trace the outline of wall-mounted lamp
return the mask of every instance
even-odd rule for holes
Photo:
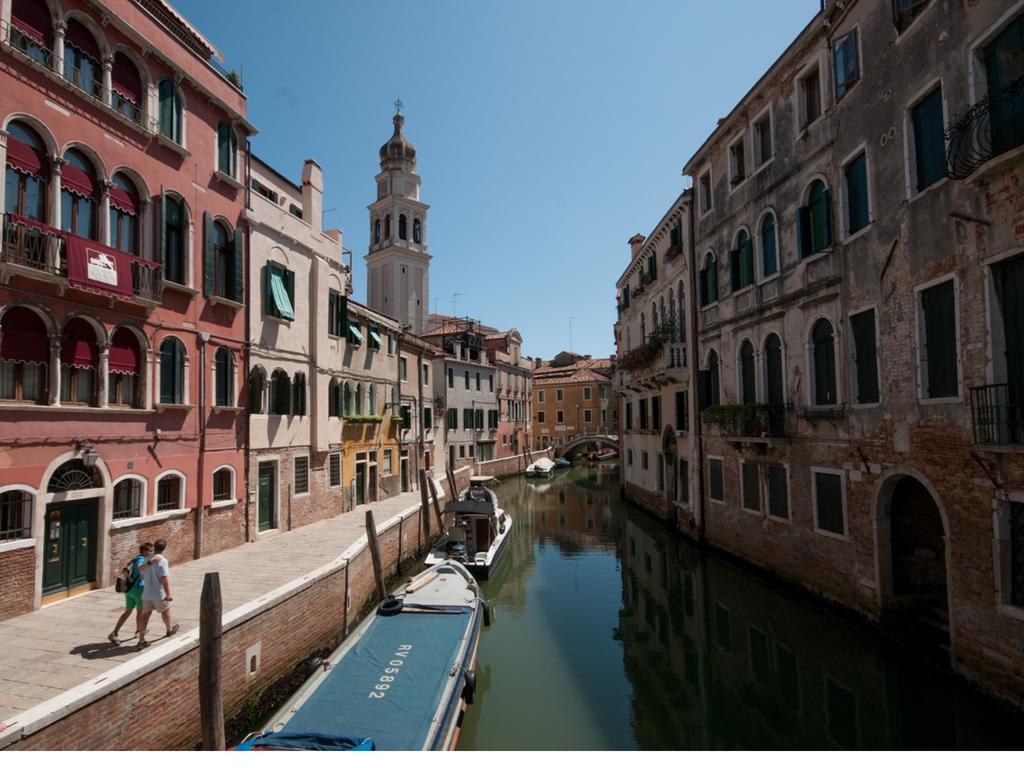
[[[92,443],[86,439],[79,439],[77,442],[77,448],[81,454],[80,457],[85,467],[90,468],[94,467],[98,459],[98,454],[95,450]]]

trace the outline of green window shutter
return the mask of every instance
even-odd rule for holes
[[[337,321],[338,325],[338,335],[341,335],[342,329],[346,328],[348,324],[347,296],[341,295],[338,302],[338,317]]]
[[[762,239],[762,272],[765,277],[774,274],[778,269],[775,238],[775,225],[773,216],[767,216],[763,224],[761,233]]]
[[[233,300],[239,303],[244,303],[244,249],[243,232],[242,228],[238,227],[234,229],[233,250]]]
[[[724,489],[723,466],[722,460],[713,459],[709,461],[709,472],[710,476],[709,491],[710,498],[724,502]]]
[[[712,260],[708,267],[708,288],[709,304],[718,301],[719,295],[719,277],[717,264],[717,260]]]
[[[167,238],[165,230],[166,224],[166,196],[162,186],[157,211],[158,218],[157,223],[158,258],[166,276],[166,240]]]
[[[275,267],[271,264],[265,264],[262,269],[263,297],[263,315],[275,315],[274,304],[271,291],[271,285],[272,275]]]
[[[953,281],[951,280],[923,291],[921,295],[925,326],[926,361],[928,386],[927,396],[931,398],[958,396],[957,351],[957,337],[955,321],[955,301]]]
[[[774,517],[785,519],[789,519],[788,498],[788,486],[786,468],[782,465],[771,464],[766,465],[768,490],[768,514]]]
[[[747,240],[742,247],[740,251],[740,277],[742,286],[751,285],[754,281],[753,248],[753,240]]]
[[[173,134],[174,130],[173,125],[173,100],[174,90],[173,83],[169,80],[164,79],[159,84],[159,126],[160,132],[166,136],[173,138]]]
[[[294,283],[294,272],[290,270],[283,270],[283,280],[287,294],[293,308],[295,306]]]
[[[831,327],[827,322],[819,321],[813,331],[814,379],[814,404],[819,405],[833,405],[837,403],[836,394],[834,339]]]
[[[830,195],[830,190],[826,188],[822,191],[823,211],[822,216],[824,233],[824,237],[821,246],[818,250],[823,250],[831,245],[832,241],[832,226],[831,215],[832,209]]]
[[[841,535],[846,533],[844,522],[842,492],[843,479],[841,475],[826,473],[814,473],[817,507],[817,525],[820,529]]]
[[[916,168],[916,190],[921,191],[935,183],[945,176],[945,146],[941,88],[937,88],[911,110],[914,135]]]
[[[174,394],[173,367],[174,363],[173,344],[166,343],[161,346],[160,353],[160,403],[165,404],[174,402]]]
[[[203,220],[204,224],[204,295],[209,296],[213,296],[215,291],[215,267],[214,244],[213,240],[214,234],[214,223],[212,215],[208,212],[204,212]]]
[[[802,206],[797,209],[796,225],[797,224],[797,241],[798,259],[804,259],[811,255],[813,251],[811,218],[809,206]]]
[[[875,403],[879,401],[878,371],[877,364],[877,353],[874,310],[869,310],[850,317],[851,321],[855,350],[855,365],[858,403]]]
[[[847,200],[847,218],[848,234],[856,233],[868,225],[869,220],[866,154],[862,153],[845,168],[845,173]]]
[[[729,253],[729,261],[731,281],[731,290],[735,291],[739,290],[741,283],[740,254],[740,250],[731,250]]]
[[[751,404],[756,403],[757,399],[756,394],[756,381],[755,364],[753,350],[749,344],[745,344],[741,354],[741,380],[742,386],[741,399],[744,404]]]

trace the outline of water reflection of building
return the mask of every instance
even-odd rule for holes
[[[1024,744],[1020,721],[953,687],[952,681],[881,643],[872,633],[714,556],[706,555],[641,514],[630,512],[623,520],[621,543],[623,602],[619,631],[625,650],[625,670],[634,687],[634,734],[639,748],[951,748],[1008,746]]]

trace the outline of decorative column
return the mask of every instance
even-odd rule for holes
[[[104,179],[100,181],[100,191],[98,233],[98,241],[108,246],[112,247],[110,226],[110,193],[113,185],[110,180]]]
[[[99,343],[98,365],[97,372],[97,407],[106,409],[109,405],[108,389],[109,383],[109,352],[111,345],[109,339]]]
[[[0,128],[0,169],[6,168],[6,155],[7,139],[8,133]],[[6,211],[6,201],[5,197],[6,191],[6,184],[0,187],[0,211]],[[3,228],[2,219],[0,219],[0,242],[3,242]]]
[[[57,229],[61,229],[62,220],[61,187],[63,158],[58,155],[54,155],[50,158],[51,166],[51,174],[49,182],[50,189],[49,212],[49,219],[48,224]]]
[[[140,362],[138,389],[141,398],[140,407],[146,410],[151,410],[153,407],[153,394],[150,383],[153,379],[153,374],[152,370],[153,362],[153,357],[149,349],[142,349],[140,352],[142,358]]]
[[[102,99],[103,103],[112,106],[112,79],[113,55],[105,55],[102,60]]]
[[[63,77],[64,71],[64,53],[66,29],[66,23],[62,20],[58,20],[54,26],[54,35],[52,65],[54,70],[59,76]]]
[[[48,375],[48,404],[52,406],[60,406],[61,381],[61,376],[60,353],[62,342],[62,335],[58,333],[49,335],[50,353]]]

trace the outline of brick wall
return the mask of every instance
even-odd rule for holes
[[[114,529],[111,534],[111,556],[108,566],[112,578],[116,578],[127,561],[138,554],[139,545],[144,542],[154,542],[158,539],[165,539],[167,543],[166,555],[171,563],[188,561],[194,559],[195,549],[195,510],[183,516],[150,522],[140,522],[129,527]]]
[[[0,553],[0,584],[4,584],[4,588],[0,593],[0,620],[12,617],[33,610],[35,587],[35,547],[27,547]]]
[[[489,475],[495,477],[504,477],[520,473],[525,470],[522,457],[518,456],[512,456],[479,463],[476,467],[476,473],[482,475]],[[529,454],[528,464],[542,458],[553,458],[553,449],[537,450]]]

